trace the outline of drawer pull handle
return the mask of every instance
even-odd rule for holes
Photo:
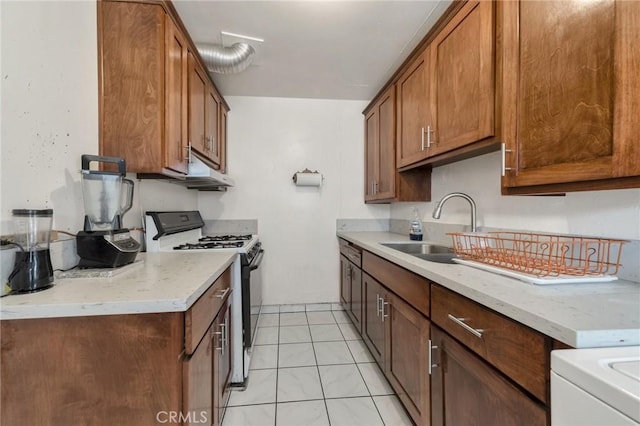
[[[385,306],[390,304],[390,303],[383,300],[385,299],[381,298],[382,301],[381,306],[381,311],[382,321],[384,324],[386,318],[390,315],[386,314],[385,313]]]
[[[485,331],[482,329],[474,329],[464,322],[467,318],[458,318],[450,314],[448,314],[448,318],[475,336],[479,338],[482,338],[482,333]]]
[[[382,299],[381,298],[379,295],[380,294],[376,294],[377,303],[376,312],[376,316],[379,317],[380,315],[380,303]]]
[[[216,295],[217,298],[222,299],[225,297],[230,290],[231,288],[229,287],[221,291],[217,294]]]
[[[429,339],[428,342],[428,373],[431,377],[433,370],[433,368],[437,368],[438,364],[433,362],[433,356],[432,352],[434,349],[438,349],[438,345],[433,345],[431,339]]]

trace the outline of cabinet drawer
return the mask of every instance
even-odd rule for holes
[[[469,348],[530,392],[541,401],[548,402],[548,391],[550,339],[542,334],[453,292],[436,285],[431,286],[432,303],[431,320]]]
[[[395,293],[424,315],[428,317],[430,314],[430,282],[424,278],[366,251],[363,253],[363,270],[373,277],[390,290]]]
[[[231,276],[231,268],[228,268],[213,284],[194,304],[186,313],[185,318],[185,350],[187,355],[192,354],[195,349],[217,314],[230,292]]]
[[[362,264],[362,257],[360,249],[352,245],[347,241],[340,239],[339,241],[340,249],[340,253],[344,255],[353,263],[360,268]]]

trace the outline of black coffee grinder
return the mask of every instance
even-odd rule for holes
[[[80,258],[79,268],[112,268],[126,265],[134,261],[141,246],[130,234],[129,229],[122,228],[122,217],[132,206],[134,185],[133,181],[124,178],[126,174],[126,167],[124,158],[87,155],[82,155],[82,183],[85,211],[84,230],[77,233],[76,239],[77,247],[77,253]],[[102,170],[94,170],[90,168],[91,163],[103,163]],[[108,171],[108,163],[116,165],[117,171]],[[122,191],[124,185],[126,191]]]
[[[16,251],[14,268],[8,278],[11,293],[28,293],[42,290],[51,287],[54,281],[54,275],[50,257],[50,241],[53,211],[52,209],[39,210],[23,209],[14,209],[12,213],[15,231],[15,245],[20,249]]]

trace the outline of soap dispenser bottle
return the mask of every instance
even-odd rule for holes
[[[413,211],[414,217],[410,224],[410,232],[409,234],[410,240],[422,241],[423,237],[422,223],[420,219],[419,213],[417,208],[414,208]]]

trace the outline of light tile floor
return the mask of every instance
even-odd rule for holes
[[[297,312],[262,313],[253,350],[249,380],[246,391],[232,391],[222,426],[265,426],[269,425],[322,426],[365,426],[380,425],[403,426],[412,424],[397,398],[346,314],[342,311],[314,311]]]

